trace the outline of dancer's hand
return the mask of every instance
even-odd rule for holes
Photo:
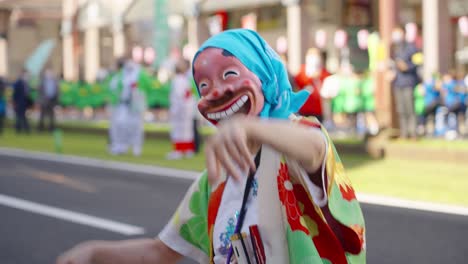
[[[83,243],[82,243],[76,246],[64,253],[60,256],[57,259],[56,264],[92,264],[92,259],[93,253],[95,249],[99,242],[91,241]]]
[[[256,167],[249,146],[254,146],[254,141],[249,134],[249,129],[253,122],[258,121],[257,119],[245,116],[235,116],[227,120],[225,120],[218,124],[218,129],[216,134],[209,139],[205,147],[206,161],[208,177],[209,181],[212,183],[216,182],[220,178],[222,169],[226,170],[227,175],[234,177],[236,180],[240,180],[242,176],[240,170],[244,171],[250,168],[251,170],[255,171]]]

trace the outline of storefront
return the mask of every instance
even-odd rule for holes
[[[314,47],[321,49],[322,53],[327,55],[327,65],[332,71],[336,70],[339,64],[340,56],[339,48],[334,44],[335,32],[339,29],[344,29],[347,34],[346,38],[351,61],[357,68],[365,68],[367,63],[367,52],[357,46],[357,32],[363,28],[371,30],[375,24],[376,10],[375,1],[340,1],[336,0],[322,1],[305,0],[301,1],[259,1],[239,1],[235,4],[226,5],[222,2],[207,0],[200,6],[202,21],[207,21],[211,34],[217,33],[220,29],[238,28],[243,27],[251,28],[254,20],[254,29],[261,34],[266,41],[280,53],[284,53],[283,40],[288,38],[288,21],[292,21],[296,18],[288,17],[288,8],[298,3],[300,9],[298,25],[300,27],[298,37],[294,39],[288,39],[289,49],[299,48],[300,58],[296,63],[304,63],[306,51]]]

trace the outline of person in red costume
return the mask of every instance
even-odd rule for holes
[[[323,120],[323,115],[321,99],[320,94],[320,90],[322,86],[323,82],[326,77],[330,76],[330,74],[323,65],[323,61],[318,49],[311,49],[307,52],[306,59],[306,63],[302,65],[299,73],[295,76],[295,80],[298,90],[306,89],[310,91],[310,95],[304,105],[300,108],[299,113],[303,116],[314,116],[321,121]]]

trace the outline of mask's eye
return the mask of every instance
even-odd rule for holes
[[[232,70],[229,70],[225,71],[223,75],[223,79],[225,80],[230,77],[235,76],[239,76],[239,72]]]
[[[199,85],[199,89],[201,90],[208,87],[208,84],[204,82],[201,82]]]

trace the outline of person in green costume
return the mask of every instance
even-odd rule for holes
[[[367,131],[369,133],[372,135],[377,135],[379,131],[379,127],[377,119],[375,113],[375,81],[372,77],[371,73],[367,72],[361,76],[360,85],[360,93],[362,105],[361,111],[363,112],[365,120]]]
[[[341,83],[340,82],[341,87],[340,89],[343,93],[343,109],[346,114],[346,119],[348,128],[355,132],[357,125],[357,114],[359,113],[362,104],[360,94],[360,80],[357,74],[353,72],[350,74],[346,75]]]
[[[109,129],[110,141],[110,146],[109,150],[112,154],[117,155],[126,153],[131,145],[134,156],[141,155],[144,138],[143,119],[143,115],[147,108],[146,91],[150,89],[151,85],[151,81],[149,77],[140,66],[131,60],[127,59],[119,62],[120,70],[114,77],[111,83],[111,88],[115,94],[115,104],[112,109],[110,131]]]

